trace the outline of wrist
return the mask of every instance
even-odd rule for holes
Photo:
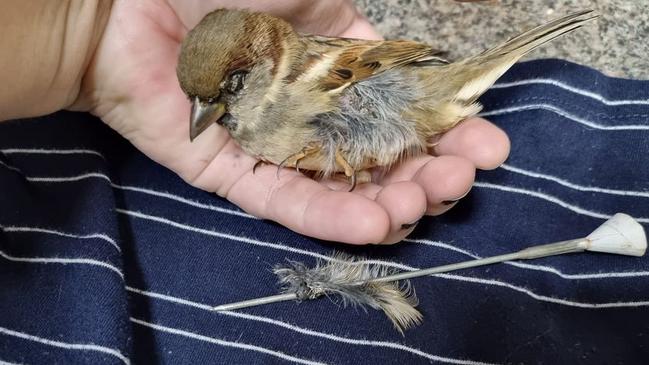
[[[82,81],[107,22],[112,4],[112,0],[75,0],[61,1],[43,0],[26,2],[17,0],[8,2],[0,18],[0,22],[7,31],[0,41],[0,74],[5,82],[0,88],[0,120],[36,116],[51,113],[69,106],[77,99]]]

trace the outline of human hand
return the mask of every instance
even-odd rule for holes
[[[293,170],[283,171],[279,180],[272,168],[259,168],[253,175],[254,158],[245,154],[232,140],[226,130],[218,126],[211,127],[192,143],[188,139],[189,102],[179,87],[175,70],[180,44],[185,35],[205,14],[214,9],[231,5],[229,1],[220,0],[204,1],[144,0],[136,2],[119,0],[114,3],[110,18],[84,80],[80,97],[72,108],[89,110],[129,140],[148,156],[177,173],[190,184],[225,197],[253,215],[276,221],[300,233],[322,239],[351,243],[393,243],[401,240],[415,228],[413,224],[425,214],[440,214],[451,208],[454,201],[467,193],[473,182],[476,168],[494,168],[504,161],[509,151],[509,142],[504,132],[483,119],[475,118],[465,121],[441,137],[431,154],[406,161],[375,182],[361,185],[349,193],[345,183],[329,180],[317,182]],[[357,13],[351,1],[342,0],[326,1],[250,1],[237,2],[237,7],[246,7],[284,17],[300,31],[357,38],[379,38],[377,34],[366,20]]]

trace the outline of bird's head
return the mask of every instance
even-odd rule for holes
[[[220,9],[206,15],[200,23],[188,33],[182,44],[177,69],[177,74],[181,88],[189,98],[192,104],[190,120],[190,139],[194,139],[214,122],[224,125],[232,133],[237,127],[237,121],[227,116],[231,108],[236,108],[244,99],[247,107],[253,107],[255,100],[259,103],[277,76],[278,68],[287,38],[295,36],[291,26],[283,20],[264,14],[245,11]]]

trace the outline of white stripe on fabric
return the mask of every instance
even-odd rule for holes
[[[71,350],[89,351],[98,352],[114,356],[119,359],[125,364],[130,364],[130,360],[120,352],[118,350],[93,344],[84,344],[68,343],[36,336],[2,327],[0,327],[0,333],[7,335],[55,347]]]
[[[569,188],[580,191],[588,192],[592,192],[615,195],[649,198],[649,191],[635,191],[611,189],[589,186],[585,186],[572,183],[564,179],[554,176],[531,171],[519,168],[506,164],[502,164],[500,167],[504,170],[530,177],[552,181]]]
[[[285,244],[272,243],[249,238],[196,227],[184,224],[164,218],[146,214],[139,212],[116,208],[115,211],[121,214],[165,224],[177,228],[201,234],[225,239],[254,245],[276,249],[299,254],[306,255],[322,259],[328,259],[329,257],[325,255],[284,245]]]
[[[553,196],[543,193],[515,187],[512,187],[482,182],[475,182],[474,185],[476,187],[492,189],[508,192],[526,195],[542,199],[560,206],[581,215],[602,219],[609,219],[613,215],[588,210],[568,203]],[[634,217],[638,222],[645,223],[649,223],[649,218],[641,217]]]
[[[98,156],[105,160],[105,157],[100,153],[96,151],[87,149],[45,149],[13,148],[9,148],[5,149],[0,149],[0,152],[6,154],[61,154],[65,155],[72,154],[89,154]]]
[[[91,172],[92,173],[87,173],[79,175],[74,176],[62,177],[25,177],[26,180],[33,182],[47,182],[52,183],[67,182],[78,181],[83,180],[89,178],[100,178],[105,180],[111,182],[110,178],[104,174]]]
[[[609,126],[590,121],[568,112],[551,104],[540,103],[542,104],[529,104],[491,110],[479,113],[478,116],[483,117],[487,117],[496,115],[500,115],[531,110],[545,110],[551,112],[578,123],[597,130],[616,131],[625,130],[623,131],[638,130],[649,130],[649,125],[615,125]]]
[[[10,170],[16,171],[17,172],[21,173],[23,172],[19,169],[13,166],[7,164],[1,160],[0,161],[0,165],[1,165]]]
[[[195,207],[238,216],[254,219],[260,219],[244,212],[243,212],[202,203],[166,192],[161,192],[150,189],[132,186],[120,185],[112,183],[112,187],[122,190],[133,191],[173,200]]]
[[[229,347],[258,352],[270,355],[288,361],[301,364],[312,365],[322,365],[326,363],[303,359],[280,352],[259,346],[237,342],[229,341],[207,336],[184,330],[169,327],[144,321],[136,318],[131,317],[130,321],[139,325],[163,332],[181,336],[214,344],[220,346]]]
[[[52,263],[65,265],[68,264],[78,264],[96,266],[106,268],[118,274],[123,281],[124,279],[124,275],[121,270],[114,266],[105,262],[92,259],[82,258],[63,258],[29,257],[18,257],[12,256],[0,250],[0,256],[10,261],[16,262],[48,264]]]
[[[502,263],[520,268],[551,273],[565,279],[572,280],[604,279],[615,278],[643,277],[649,276],[649,271],[608,272],[577,274],[567,274],[554,267],[550,266],[531,264],[514,261],[506,261]],[[445,243],[423,239],[404,239],[404,242],[417,243],[449,250],[461,253],[474,259],[479,259],[484,258],[480,256],[460,248],[455,247]]]
[[[33,182],[45,182],[54,183],[78,181],[90,178],[99,178],[110,182],[112,187],[117,189],[142,193],[173,200],[195,207],[248,218],[255,219],[260,219],[244,212],[223,208],[216,206],[202,203],[169,193],[133,186],[121,185],[113,183],[107,175],[100,173],[91,172],[79,175],[62,177],[26,177],[26,180]]]
[[[620,308],[623,307],[644,307],[649,306],[649,301],[616,302],[602,303],[592,303],[572,301],[570,300],[540,295],[528,289],[513,285],[509,283],[497,280],[479,278],[462,276],[451,274],[434,274],[432,276],[465,282],[502,287],[514,290],[518,292],[523,293],[537,300],[574,307],[589,309]]]
[[[300,327],[281,321],[266,317],[230,311],[223,311],[221,312],[213,312],[223,315],[275,325],[301,334],[323,338],[334,341],[354,345],[388,348],[405,351],[431,360],[450,364],[471,365],[493,365],[489,363],[476,361],[450,358],[430,354],[415,348],[410,347],[402,344],[385,341],[364,340],[354,339],[316,331]],[[160,299],[178,304],[189,306],[204,310],[211,311],[212,306],[188,300],[167,295],[143,290],[126,286],[127,290],[141,295]]]
[[[11,362],[0,360],[0,365],[24,365],[21,363],[17,363]]]
[[[530,264],[518,262],[505,262],[505,264],[525,269],[540,271],[543,271],[555,274],[562,278],[570,280],[608,279],[615,278],[649,277],[649,271],[610,272],[595,273],[575,274],[567,274],[562,272],[554,267]]]
[[[285,246],[281,244],[271,243],[256,240],[248,238],[231,235],[187,225],[176,222],[163,218],[149,215],[138,212],[134,212],[118,209],[119,213],[128,215],[147,220],[154,221],[192,232],[203,234],[256,245],[277,249],[323,259],[329,261],[336,261],[330,257],[317,253]],[[649,305],[649,301],[634,302],[606,303],[601,304],[597,303],[583,303],[546,296],[534,293],[530,290],[507,283],[495,280],[460,276],[458,275],[437,274],[432,276],[446,279],[457,280],[468,282],[477,282],[488,285],[495,285],[512,289],[528,295],[537,300],[560,304],[586,308],[605,308],[613,306],[622,307],[626,306],[631,307]],[[399,263],[379,260],[362,260],[355,263],[362,264],[366,263],[383,265],[409,271],[417,270],[418,268]]]
[[[557,80],[538,78],[536,79],[531,79],[498,83],[492,86],[491,89],[502,89],[525,85],[538,84],[542,84],[555,86],[571,92],[577,94],[596,100],[606,105],[610,106],[633,105],[649,105],[649,100],[612,100],[608,99],[603,96],[596,93],[569,85]]]
[[[4,226],[0,225],[0,229],[1,229],[7,232],[33,232],[50,234],[64,237],[82,239],[99,239],[107,242],[113,246],[117,251],[121,253],[121,249],[114,239],[105,234],[101,233],[97,233],[82,235],[75,234],[54,230],[37,227],[11,226]]]
[[[478,256],[468,251],[458,247],[453,246],[449,244],[443,242],[424,239],[411,239],[407,238],[402,241],[405,242],[418,244],[422,244],[435,247],[444,249],[460,253],[473,258],[479,258]]]

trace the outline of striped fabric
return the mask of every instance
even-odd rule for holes
[[[0,123],[0,364],[127,364],[131,363],[308,364],[640,364],[649,362],[649,258],[633,258],[591,253],[561,256],[523,263],[514,262],[439,275],[414,281],[425,323],[400,335],[380,312],[345,309],[325,299],[301,304],[288,302],[224,313],[209,312],[211,305],[276,293],[276,279],[269,268],[288,259],[312,264],[335,249],[363,255],[399,269],[408,270],[508,252],[534,244],[573,238],[586,234],[617,211],[629,212],[649,228],[649,82],[613,79],[587,68],[558,60],[541,60],[517,65],[484,97],[485,115],[507,131],[512,139],[512,155],[502,168],[479,174],[473,191],[455,209],[439,218],[426,218],[407,242],[389,247],[349,247],[308,239],[270,222],[251,217],[224,200],[186,185],[174,174],[149,160],[99,121],[87,115],[64,112],[38,119]]]

